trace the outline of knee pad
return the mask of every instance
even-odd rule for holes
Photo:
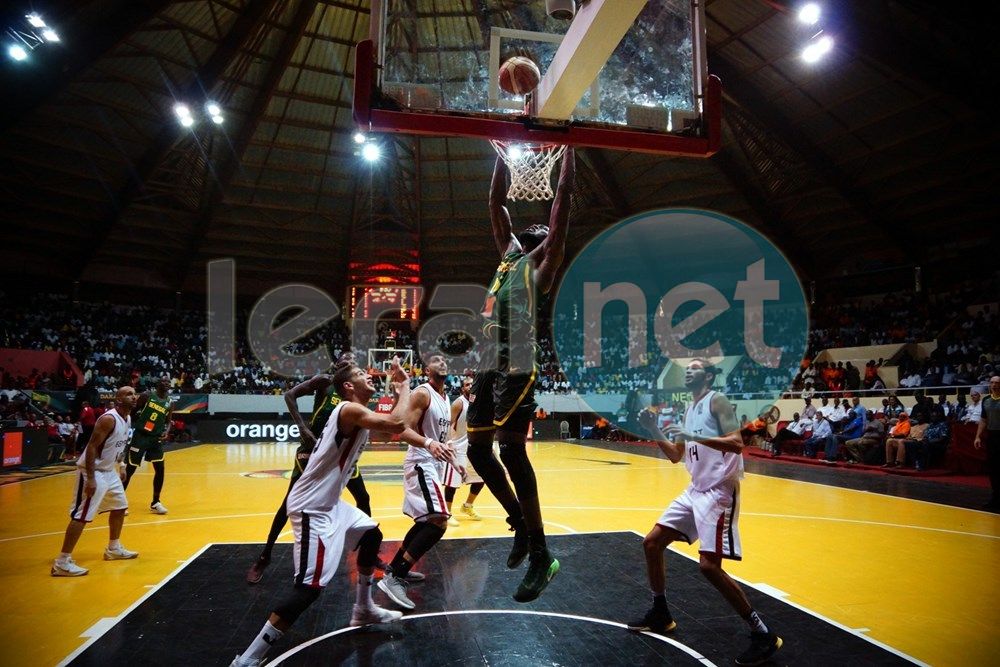
[[[273,613],[289,624],[294,623],[297,619],[320,595],[321,589],[300,585],[296,585],[293,589],[292,594],[280,605],[273,610]]]
[[[370,567],[375,565],[378,561],[379,548],[383,539],[383,534],[377,526],[365,532],[359,541],[357,549],[358,553],[357,560],[358,567]]]

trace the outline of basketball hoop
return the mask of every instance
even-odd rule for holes
[[[566,146],[561,144],[542,144],[538,145],[510,143],[498,140],[489,140],[511,173],[511,183],[507,193],[508,198],[515,200],[537,201],[550,200],[555,196],[550,182],[552,169],[564,153]]]

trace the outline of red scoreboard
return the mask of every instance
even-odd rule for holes
[[[419,306],[422,296],[422,287],[418,285],[356,285],[350,287],[348,297],[349,311],[345,317],[368,319],[381,315],[390,319],[419,321]]]

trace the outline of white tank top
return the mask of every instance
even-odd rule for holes
[[[736,483],[743,471],[743,459],[741,454],[723,452],[694,442],[685,442],[685,465],[692,478],[691,486],[698,491],[705,491],[725,483]],[[684,420],[684,430],[689,433],[702,436],[715,437],[723,435],[716,417],[711,411],[711,401],[716,392],[710,390],[702,399],[691,405],[686,412]]]
[[[459,442],[467,440],[467,414],[469,405],[469,401],[464,395],[460,395],[458,400],[460,400],[462,405],[461,411],[458,417],[455,425],[456,441]]]
[[[368,440],[369,430],[358,428],[350,437],[339,430],[339,413],[348,402],[344,401],[337,405],[331,414],[320,439],[313,451],[301,476],[289,492],[286,504],[287,512],[328,512],[336,505]]]
[[[420,434],[442,443],[447,442],[450,424],[450,405],[446,397],[442,395],[427,382],[418,386],[414,391],[426,390],[430,397],[430,402],[417,425],[417,429]],[[410,445],[408,449],[403,463],[413,463],[432,462],[436,461],[427,449]]]
[[[131,437],[131,416],[123,418],[115,408],[106,414],[111,414],[115,421],[115,426],[102,444],[98,448],[93,470],[108,471],[115,471],[115,464],[121,457]],[[77,466],[85,469],[86,446],[77,461]]]

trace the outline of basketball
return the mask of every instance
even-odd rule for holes
[[[499,84],[502,89],[509,93],[520,95],[528,93],[535,89],[539,83],[541,78],[540,70],[533,60],[523,56],[514,56],[505,61],[499,69]]]

